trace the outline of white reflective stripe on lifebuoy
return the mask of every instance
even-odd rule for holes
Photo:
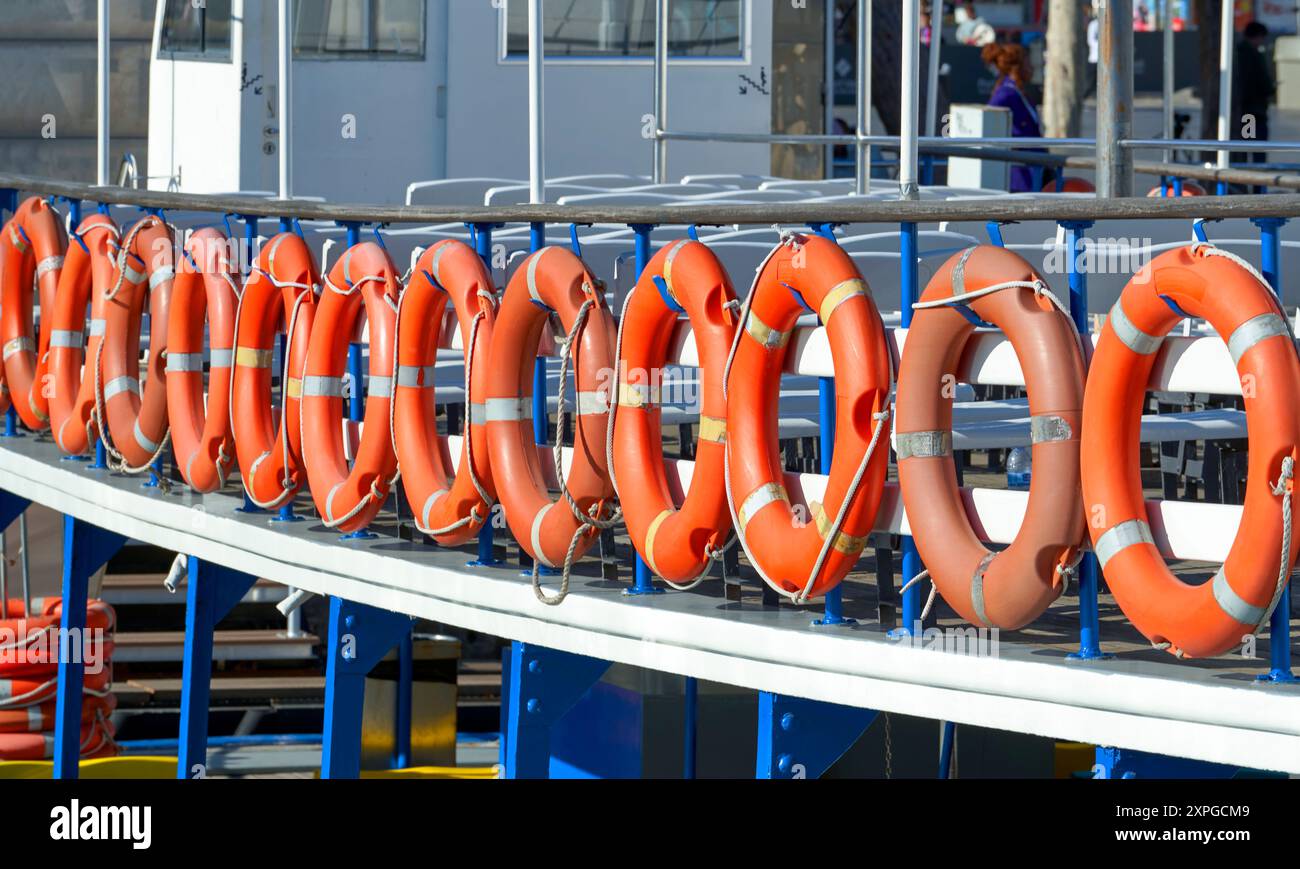
[[[833,313],[844,303],[856,297],[867,295],[867,289],[864,281],[854,278],[842,282],[834,287],[824,298],[819,308],[819,317],[823,326],[828,323]]]
[[[680,301],[677,297],[672,278],[672,267],[676,257],[686,245],[690,243],[690,239],[683,239],[672,245],[667,254],[664,261],[662,270],[664,282],[670,297],[680,306]]]
[[[391,398],[392,394],[392,378],[389,376],[371,376],[368,381],[367,386],[367,396],[379,398]]]
[[[949,429],[940,431],[925,431],[896,434],[896,453],[899,461],[911,458],[944,457],[952,455],[952,433]]]
[[[36,278],[38,281],[46,274],[52,271],[63,268],[65,261],[64,257],[60,255],[47,257],[39,262],[36,269]]]
[[[116,378],[106,384],[103,390],[104,401],[108,401],[120,393],[128,392],[136,394],[140,394],[140,384],[137,378],[126,376]]]
[[[644,555],[646,563],[654,574],[661,575],[653,556],[655,539],[661,525],[674,511],[670,509],[664,509],[652,521],[646,533],[644,545]]]
[[[449,493],[447,489],[439,489],[428,496],[423,506],[421,514],[421,524],[427,528],[429,521],[429,514],[439,498]]]
[[[969,247],[963,251],[952,273],[952,296],[961,296],[966,294],[964,270],[969,259],[977,248],[975,247]]]
[[[470,425],[482,426],[488,422],[487,410],[486,405],[479,403],[472,403],[469,405]]]
[[[489,398],[485,403],[486,422],[508,422],[533,419],[531,398]]]
[[[253,368],[271,368],[274,354],[273,349],[264,349],[240,346],[235,349],[235,365],[240,367]]]
[[[442,281],[440,273],[440,260],[447,249],[451,246],[451,242],[449,241],[439,245],[435,250],[430,264],[431,266],[430,271],[436,283],[442,288]]]
[[[156,287],[166,281],[174,279],[175,275],[174,267],[167,265],[156,269],[150,274],[149,281],[150,290],[156,289]]]
[[[985,602],[983,585],[984,575],[997,553],[988,552],[981,560],[972,576],[971,587],[971,602],[978,618],[985,626],[990,624],[985,608]]]
[[[122,272],[127,282],[134,285],[143,283],[148,276],[144,273],[136,270],[127,264],[123,269]]]
[[[743,531],[758,511],[770,504],[779,501],[788,503],[788,494],[783,486],[772,482],[768,482],[758,487],[745,498],[737,512],[738,524]]]
[[[344,389],[344,378],[326,376],[310,375],[303,378],[303,382],[301,396],[308,397],[343,398]]]
[[[1214,576],[1212,582],[1212,593],[1217,603],[1223,612],[1235,620],[1244,624],[1253,626],[1262,623],[1267,613],[1267,608],[1253,605],[1242,599],[1231,586],[1226,576],[1225,569],[1221,566]]]
[[[106,331],[106,320],[101,318],[97,319],[91,319],[89,322],[88,334],[90,337],[103,336]]]
[[[610,405],[607,393],[598,391],[581,391],[576,394],[578,415],[596,415],[609,413]]]
[[[220,349],[214,348],[210,350],[210,368],[227,368],[232,367],[234,356],[232,349]]]
[[[527,285],[530,296],[534,301],[542,302],[536,283],[536,271],[539,263],[544,255],[550,248],[544,248],[529,259],[526,275],[527,277]]]
[[[159,448],[159,444],[145,435],[140,426],[138,418],[134,425],[133,432],[134,438],[137,444],[147,452],[152,453],[156,452]]]
[[[542,526],[545,516],[554,505],[553,501],[542,507],[533,518],[530,535],[531,544],[536,560],[540,562],[547,567],[556,567],[545,555],[542,548],[540,536]]]
[[[169,352],[166,357],[165,371],[169,373],[174,372],[203,372],[203,353],[179,353]]]
[[[1154,545],[1154,540],[1149,526],[1144,520],[1131,519],[1120,523],[1112,527],[1099,537],[1093,548],[1100,566],[1104,569],[1109,560],[1123,550],[1133,545],[1144,543]]]
[[[1031,440],[1032,444],[1044,443],[1070,440],[1073,435],[1070,425],[1064,418],[1054,415],[1040,415],[1030,417]]]
[[[399,366],[397,374],[397,386],[407,388],[432,388],[434,385],[435,365],[427,366]]]
[[[1132,323],[1124,312],[1121,301],[1117,300],[1110,310],[1109,319],[1113,332],[1120,341],[1132,351],[1141,355],[1149,355],[1156,352],[1160,348],[1164,337],[1151,335],[1141,330]]]
[[[751,311],[746,322],[745,330],[748,335],[768,350],[778,349],[784,346],[790,337],[790,332],[783,332],[775,329],[766,324],[755,314]]]
[[[83,332],[75,330],[51,330],[49,347],[54,348],[81,349],[84,337]]]
[[[3,351],[3,359],[7,360],[15,354],[27,352],[35,352],[35,343],[32,338],[26,337],[17,337],[5,343]]]
[[[1262,341],[1275,337],[1285,336],[1290,337],[1290,332],[1284,320],[1276,314],[1270,313],[1257,316],[1247,320],[1238,326],[1232,333],[1227,343],[1235,365],[1239,364],[1245,353]]]

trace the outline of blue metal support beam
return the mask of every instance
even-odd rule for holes
[[[636,279],[639,281],[654,254],[651,237],[654,226],[647,224],[632,224],[628,227],[633,230],[635,238],[635,265]],[[656,588],[653,584],[653,573],[641,555],[634,552],[634,581],[632,586],[623,592],[628,595],[646,595],[663,593],[664,589]]]
[[[760,779],[811,779],[820,777],[856,742],[879,713],[875,710],[851,707],[760,691],[759,696],[756,777]]]
[[[506,676],[508,685],[503,690],[503,708],[502,760],[506,778],[544,779],[549,777],[551,752],[550,739],[552,726],[602,677],[610,662],[516,641],[511,646]]]
[[[1240,771],[1237,767],[1183,758],[1159,755],[1145,752],[1111,747],[1098,746],[1095,750],[1095,764],[1093,768],[1093,779],[1130,779],[1141,778],[1164,779],[1222,779],[1234,777]]]
[[[321,772],[321,778],[356,778],[360,776],[362,719],[366,676],[393,647],[410,635],[412,624],[411,616],[376,608],[331,596]]]
[[[1100,646],[1098,601],[1100,569],[1095,553],[1087,551],[1078,566],[1078,580],[1080,649],[1067,657],[1073,660],[1097,660],[1113,657],[1102,652]],[[1067,273],[1071,316],[1079,333],[1087,340],[1090,333],[1088,320],[1087,271],[1079,265],[1084,253],[1085,232],[1093,225],[1091,221],[1064,221],[1060,224],[1066,234]]]
[[[214,632],[216,626],[243,598],[257,580],[254,576],[190,556],[187,560],[186,615],[178,747],[177,779],[206,778],[210,690]]]
[[[913,318],[913,305],[920,296],[918,228],[916,223],[902,223],[900,229],[900,255],[901,277],[900,310],[902,327],[910,328]],[[915,629],[919,635],[922,609],[921,600],[921,583],[917,583],[902,594],[901,625],[890,633],[891,638],[910,637]],[[900,536],[902,558],[901,577],[904,585],[924,569],[912,536]]]
[[[64,529],[61,619],[58,655],[56,712],[53,775],[57,779],[76,779],[79,771],[84,673],[83,651],[86,645],[85,640],[89,578],[125,544],[124,536],[88,524],[69,516],[64,516]]]

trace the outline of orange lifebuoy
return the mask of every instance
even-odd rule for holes
[[[96,213],[85,218],[76,230],[76,242],[70,245],[52,312],[47,366],[49,383],[49,414],[56,443],[66,454],[77,455],[84,453],[99,437],[94,424],[95,390],[94,377],[83,375],[84,365],[97,357],[104,332],[104,295],[114,282],[113,246],[119,235],[118,227],[108,216]],[[90,319],[87,325],[86,312],[88,302],[90,306]]]
[[[96,421],[114,469],[128,473],[146,471],[165,449],[170,436],[168,424],[165,364],[170,298],[175,275],[173,241],[170,227],[159,217],[150,215],[133,226],[117,251],[114,286],[105,293],[105,332],[93,362],[96,387]],[[149,351],[145,378],[142,386],[139,367],[142,320],[146,304],[149,310]]]
[[[230,429],[229,399],[236,311],[239,297],[232,267],[226,255],[227,238],[213,228],[201,228],[190,237],[174,285],[169,315],[167,360],[167,409],[178,471],[193,490],[203,493],[215,491],[223,486],[233,460]],[[210,369],[206,399],[204,387],[204,330],[207,323]]]
[[[475,251],[460,241],[444,240],[426,250],[421,256],[400,301],[396,327],[397,347],[394,377],[393,440],[407,500],[415,512],[418,529],[442,545],[458,545],[473,538],[489,518],[496,495],[490,464],[485,412],[486,382],[496,309],[491,273]],[[456,311],[466,367],[466,403],[460,463],[454,476],[445,444],[436,438],[434,378],[440,330],[448,298]]]
[[[1071,176],[1065,178],[1059,190],[1058,191],[1055,180],[1048,181],[1042,188],[1043,192],[1052,192],[1085,193],[1095,192],[1095,185],[1091,182],[1085,179]]]
[[[607,469],[608,418],[612,390],[615,330],[601,287],[580,258],[565,248],[547,247],[532,254],[520,266],[507,287],[496,322],[490,357],[486,414],[492,468],[509,527],[522,548],[538,564],[553,568],[568,565],[585,553],[609,519],[605,513],[615,494]],[[564,493],[558,503],[550,499],[532,423],[534,358],[551,311],[557,314],[568,333],[564,348],[566,362],[572,356],[575,371],[577,399],[573,460],[566,478],[556,481]],[[559,596],[547,598],[534,575],[534,591],[544,603],[558,603],[567,592],[567,569]],[[553,456],[562,456],[558,443]]]
[[[1112,593],[1128,618],[1152,643],[1180,657],[1210,657],[1231,649],[1266,623],[1287,581],[1300,547],[1300,534],[1286,541],[1296,497],[1292,480],[1296,451],[1300,444],[1300,364],[1286,315],[1258,272],[1235,256],[1204,243],[1163,253],[1144,266],[1126,286],[1108,316],[1091,365],[1085,393],[1082,450],[1083,495],[1094,549]],[[1166,333],[1187,316],[1204,318],[1225,339],[1241,380],[1250,441],[1246,495],[1237,535],[1224,563],[1210,581],[1192,587],[1170,573],[1153,539],[1140,479],[1138,435],[1148,379]]]
[[[1201,196],[1205,195],[1205,190],[1200,185],[1193,181],[1187,180],[1182,182],[1182,191],[1180,195],[1185,197],[1192,196]],[[1148,191],[1147,197],[1151,197],[1174,196],[1174,186],[1172,182],[1166,182],[1165,184],[1157,186]]]
[[[29,429],[40,430],[49,427],[48,396],[43,386],[44,362],[49,340],[50,320],[45,318],[38,337],[33,330],[34,303],[39,301],[41,311],[53,311],[65,255],[67,240],[60,216],[45,200],[33,196],[23,202],[0,235],[0,246],[5,249],[0,285],[0,344],[3,348],[3,365],[11,401],[22,421]]]
[[[888,427],[891,362],[881,319],[867,285],[850,257],[832,240],[818,236],[791,235],[783,240],[761,267],[741,317],[727,371],[727,494],[739,539],[755,569],[773,589],[802,603],[838,585],[858,560],[879,508],[888,462],[888,449],[877,448]],[[812,523],[807,525],[792,509],[777,442],[777,399],[792,329],[806,309],[817,313],[827,332],[835,371],[836,429],[831,474],[821,503],[809,503]]]
[[[49,731],[54,729],[56,720],[56,703],[46,702],[19,709],[0,710],[0,733],[19,733]],[[117,703],[116,696],[110,693],[103,697],[91,696],[85,697],[82,704],[81,723],[86,725],[101,715],[110,715],[116,709]]]
[[[650,261],[624,305],[619,336],[617,405],[615,409],[612,466],[630,538],[652,571],[672,584],[690,583],[706,575],[732,528],[723,475],[727,408],[722,378],[736,325],[731,306],[736,298],[731,282],[717,257],[703,244],[685,239],[663,248]],[[688,316],[700,367],[700,418],[695,459],[688,492],[682,499],[676,475],[666,475],[662,443],[662,378],[680,308]]]
[[[326,527],[349,533],[366,527],[380,510],[398,474],[391,434],[392,376],[397,304],[400,293],[399,273],[384,248],[370,241],[352,246],[332,267],[317,307],[302,378],[301,416],[303,456],[313,499]],[[346,459],[343,427],[347,352],[359,315],[364,314],[369,326],[369,379],[361,440],[351,469]]]
[[[916,547],[938,592],[967,622],[1014,631],[1038,617],[1064,590],[1085,532],[1079,477],[1079,449],[1085,370],[1080,340],[1069,316],[1032,266],[1016,253],[985,244],[954,255],[937,271],[922,295],[903,349],[897,387],[896,444],[900,487]],[[1025,519],[1011,546],[995,554],[986,549],[972,528],[956,478],[952,449],[952,399],[969,339],[977,326],[974,318],[1001,327],[1018,355],[1025,378],[1029,402],[1033,473]]]
[[[8,678],[0,678],[0,710],[23,709],[50,701],[56,698],[58,681],[56,672],[46,674]],[[103,697],[111,694],[112,678],[111,665],[96,669],[87,669],[84,674],[83,697]]]
[[[48,760],[54,756],[54,731],[26,733],[0,733],[0,761],[14,761]],[[89,759],[116,755],[117,748],[113,741],[115,730],[110,721],[101,713],[90,722],[82,725],[80,732],[80,758]]]
[[[278,509],[296,494],[304,481],[300,421],[302,383],[301,374],[306,358],[319,289],[319,277],[312,255],[304,240],[293,233],[281,233],[264,246],[243,288],[237,311],[233,366],[228,407],[242,483],[250,500],[263,509]],[[285,324],[286,336],[278,434],[272,411],[272,369],[279,323]]]

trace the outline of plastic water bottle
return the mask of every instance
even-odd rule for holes
[[[1028,490],[1031,482],[1031,450],[1026,447],[1016,447],[1009,453],[1006,464],[1008,488],[1014,490]]]

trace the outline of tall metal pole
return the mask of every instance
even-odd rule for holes
[[[943,19],[943,3],[939,0],[931,0],[929,57],[927,86],[926,136],[936,137],[939,80],[941,35]]]
[[[670,33],[669,0],[655,0],[655,35],[654,74],[655,130],[653,179],[656,184],[666,183],[667,175],[667,141],[657,134],[667,129],[668,103],[668,62]]]
[[[97,93],[98,119],[97,144],[97,185],[106,187],[110,182],[110,17],[109,0],[98,0],[98,58]]]
[[[835,80],[835,14],[836,0],[825,0],[824,54],[824,132],[828,134],[834,132]],[[835,145],[829,143],[824,150],[825,170],[823,174],[825,178],[833,178]]]
[[[291,125],[292,88],[292,0],[278,0],[278,74],[279,78],[278,99],[279,131],[279,198],[286,200],[292,198],[293,180],[292,176]]]
[[[1131,196],[1134,188],[1132,151],[1117,145],[1122,140],[1132,137],[1133,80],[1133,43],[1132,0],[1105,0],[1100,6],[1100,36],[1097,95],[1096,174],[1097,197],[1106,198]]]
[[[1231,121],[1231,102],[1233,82],[1234,6],[1234,0],[1222,0],[1219,69],[1220,70],[1218,136],[1221,141],[1232,140]],[[1230,164],[1230,151],[1221,149],[1218,153],[1218,168],[1228,168]]]
[[[900,200],[919,200],[919,188],[917,175],[919,115],[919,82],[920,0],[903,0],[901,26],[902,68],[899,165],[899,186]]]
[[[529,26],[529,59],[528,74],[529,96],[529,153],[530,203],[537,204],[545,202],[544,103],[544,50],[545,46],[544,31],[543,0],[529,0],[528,22]]]
[[[871,135],[872,81],[872,62],[871,53],[873,0],[858,0],[857,45],[857,131],[859,141],[856,147],[856,191],[860,196],[869,193],[871,168],[870,163],[870,146],[863,138]]]
[[[1174,31],[1172,25],[1172,4],[1167,1],[1164,16],[1162,38],[1162,53],[1163,137],[1168,140],[1174,139],[1174,51]],[[1165,150],[1163,159],[1167,162],[1173,162],[1173,148]]]

